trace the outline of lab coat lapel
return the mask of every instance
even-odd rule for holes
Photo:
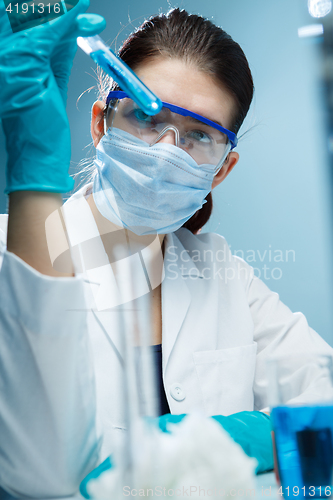
[[[190,281],[187,276],[194,275],[200,278],[201,274],[176,235],[173,233],[165,236],[165,253],[164,260],[165,278],[162,284],[162,339],[163,361],[163,373],[166,368],[170,356],[178,335],[181,329],[187,314],[191,301],[191,294],[189,286]]]

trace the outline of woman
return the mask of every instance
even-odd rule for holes
[[[7,250],[3,231],[3,259],[0,279],[2,354],[3,400],[0,407],[1,448],[0,459],[0,485],[10,493],[35,497],[74,494],[82,477],[112,452],[117,437],[126,426],[122,406],[122,337],[118,322],[122,304],[131,301],[129,309],[141,309],[150,297],[146,314],[151,320],[153,346],[162,345],[163,359],[160,363],[162,413],[185,414],[200,408],[208,416],[216,415],[237,440],[237,424],[246,429],[244,449],[255,456],[262,454],[262,471],[272,466],[269,418],[262,412],[268,410],[265,362],[269,356],[297,352],[305,355],[316,350],[331,354],[331,348],[308,326],[303,314],[292,314],[241,259],[232,256],[224,239],[216,234],[195,235],[208,219],[212,208],[211,191],[227,177],[239,159],[234,149],[237,134],[252,101],[253,83],[248,64],[240,47],[223,31],[202,18],[177,9],[149,20],[124,43],[120,55],[165,104],[158,118],[147,117],[113,85],[107,100],[93,104],[91,130],[97,153],[94,180],[69,199],[61,213],[61,193],[72,188],[67,172],[69,163],[68,130],[64,106],[67,82],[77,30],[101,31],[102,23],[88,17],[74,21],[76,15],[86,9],[85,1],[45,29],[15,35],[16,45],[3,41],[0,51],[2,97],[0,105],[9,158],[6,190],[9,195]],[[135,274],[134,289],[119,297],[117,285],[127,280],[120,262],[128,259]],[[291,400],[309,401],[312,385],[291,384]],[[20,70],[23,61],[35,71],[30,81]],[[26,54],[26,37],[30,38],[31,53]]]

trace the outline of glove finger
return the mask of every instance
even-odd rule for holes
[[[76,23],[77,27],[75,32],[75,36],[82,36],[84,37],[93,36],[99,33],[104,30],[106,26],[106,22],[104,18],[97,14],[79,14],[76,18]]]
[[[33,30],[44,29],[52,33],[54,37],[58,40],[62,38],[68,34],[75,32],[77,24],[76,23],[76,17],[86,11],[90,4],[90,0],[71,0],[70,2],[66,1],[67,12],[59,17],[43,25],[33,28]]]
[[[59,18],[54,20],[49,23],[61,38],[67,35],[72,36],[92,36],[102,31],[106,26],[106,22],[104,18],[97,14],[83,14],[89,5],[89,0],[79,0],[78,4],[65,14]]]

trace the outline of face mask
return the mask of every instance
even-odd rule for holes
[[[210,191],[214,176],[213,172],[204,172],[191,157],[188,153],[171,144],[158,143],[151,147],[145,142],[126,132],[119,129],[114,128],[109,130],[102,138],[97,147],[95,163],[97,170],[94,180],[93,189],[93,195],[96,206],[103,216],[118,226],[124,227],[139,235],[171,233],[180,228],[206,202],[205,198]]]

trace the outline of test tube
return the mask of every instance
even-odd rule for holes
[[[140,470],[137,463],[141,458],[139,451],[143,441],[147,447],[145,454],[146,458],[150,460],[151,467],[155,467],[156,457],[156,448],[150,436],[156,428],[149,424],[145,417],[157,417],[156,375],[150,347],[151,341],[151,305],[148,293],[138,298],[138,284],[140,280],[140,273],[136,264],[136,256],[129,253],[124,259],[124,249],[116,245],[114,251],[115,261],[113,265],[117,282],[120,304],[117,310],[120,330],[121,349],[123,360],[123,397],[125,424],[127,430],[124,437],[121,456],[119,458],[122,469],[122,479],[124,484],[129,484],[135,488],[138,481],[138,474]],[[150,262],[150,252],[146,246],[145,251],[146,259]]]
[[[161,110],[162,106],[160,99],[151,92],[148,88],[122,60],[118,58],[104,42],[99,35],[88,37],[77,37],[77,45],[88,55],[110,76],[120,85],[121,89],[127,93],[147,115],[155,115]]]

